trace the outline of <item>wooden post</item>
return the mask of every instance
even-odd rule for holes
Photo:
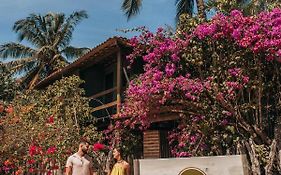
[[[135,159],[133,164],[134,166],[133,167],[134,171],[134,175],[140,175],[140,171],[139,167],[140,169],[139,165],[139,161],[137,158],[136,161]]]
[[[120,112],[121,100],[121,94],[122,78],[121,70],[122,66],[121,53],[121,49],[120,48],[117,54],[117,114],[121,113]]]

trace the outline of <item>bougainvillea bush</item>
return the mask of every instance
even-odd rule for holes
[[[250,149],[251,145],[262,151],[257,151],[258,167],[265,165],[275,139],[279,142],[280,132],[280,101],[281,29],[281,9],[276,8],[269,12],[263,12],[255,16],[244,16],[239,10],[234,10],[228,16],[221,14],[215,15],[212,20],[194,27],[193,23],[187,24],[173,36],[167,35],[161,28],[154,34],[143,28],[140,36],[132,38],[130,42],[134,49],[133,53],[127,57],[132,65],[138,58],[144,61],[144,73],[131,81],[126,93],[126,99],[122,107],[121,117],[125,118],[120,128],[138,128],[142,130],[149,128],[152,117],[166,112],[178,114],[178,127],[168,135],[172,155],[179,157],[209,155],[238,154],[242,145]]]
[[[2,132],[0,148],[0,174],[11,174],[12,172],[18,174],[26,173],[31,174],[41,173],[52,174],[62,172],[66,160],[69,155],[75,153],[82,138],[86,139],[90,141],[94,141],[99,138],[94,126],[94,119],[90,112],[89,102],[87,98],[83,96],[84,91],[78,87],[83,82],[76,76],[71,77],[64,78],[50,86],[44,90],[34,90],[26,92],[16,96],[9,106],[5,109],[6,115],[1,119],[0,124],[2,128]]]

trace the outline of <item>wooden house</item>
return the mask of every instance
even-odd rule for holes
[[[107,40],[103,43],[94,48],[86,54],[64,68],[53,73],[36,85],[36,89],[41,89],[66,76],[69,76],[75,74],[85,81],[82,87],[85,89],[86,96],[91,99],[90,105],[94,108],[93,115],[97,117],[98,123],[98,128],[102,130],[107,127],[112,116],[120,112],[120,105],[124,99],[124,95],[123,95],[129,80],[132,76],[141,73],[143,70],[143,62],[135,62],[129,72],[126,68],[128,64],[126,60],[126,56],[131,53],[132,49],[128,43],[128,40],[120,37],[114,37]],[[178,117],[166,111],[166,112],[159,114],[159,117],[154,118],[150,129],[142,134],[143,144],[141,147],[141,154],[135,158],[157,158],[170,157],[171,155],[169,149],[167,138],[167,132],[176,126],[175,119]]]

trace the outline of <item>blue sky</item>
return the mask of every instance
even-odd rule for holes
[[[128,29],[140,26],[147,26],[150,30],[155,31],[158,27],[167,25],[175,27],[175,22],[174,17],[176,13],[175,0],[143,0],[143,5],[139,15],[128,21],[121,9],[122,0],[0,0],[0,44],[12,41],[17,41],[17,35],[12,31],[12,27],[15,21],[26,17],[32,13],[37,13],[44,14],[48,12],[61,12],[68,15],[75,11],[82,10],[86,10],[90,18],[84,20],[76,27],[71,44],[77,47],[93,47],[104,41],[108,38],[114,36],[123,36],[130,37],[137,34],[132,33],[126,34],[116,31],[116,29]]]

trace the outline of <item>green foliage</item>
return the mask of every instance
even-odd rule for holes
[[[12,100],[16,92],[17,88],[17,84],[16,84],[14,79],[13,79],[12,75],[2,63],[0,61],[0,103],[6,102]]]
[[[4,130],[3,140],[1,140],[0,152],[1,156],[0,162],[4,162],[5,160],[9,160],[19,168],[26,170],[29,168],[38,168],[41,162],[45,161],[44,166],[50,166],[49,169],[58,166],[63,167],[67,157],[78,149],[78,144],[82,137],[83,138],[92,141],[96,141],[100,136],[93,125],[95,123],[95,119],[91,114],[91,109],[89,106],[89,98],[83,97],[84,91],[78,87],[83,82],[76,76],[64,78],[43,90],[31,90],[17,96],[12,103],[13,109],[5,117],[0,125]],[[31,154],[32,149],[36,149],[41,149],[40,153]],[[25,162],[35,159],[35,163],[29,165]],[[56,152],[50,153],[51,148]],[[51,160],[46,161],[46,157]],[[56,161],[55,166],[52,161]]]
[[[207,2],[206,6],[208,10],[215,9],[215,10],[229,15],[230,11],[237,9],[242,10],[245,15],[254,15],[260,13],[261,11],[272,10],[273,8],[280,7],[280,0],[211,0]]]
[[[182,14],[181,16],[180,14],[179,21],[177,27],[176,36],[179,37],[183,37],[183,35],[190,34],[191,34],[196,27],[200,24],[200,20],[197,18],[196,17],[192,18],[191,19],[190,15],[186,14]]]

